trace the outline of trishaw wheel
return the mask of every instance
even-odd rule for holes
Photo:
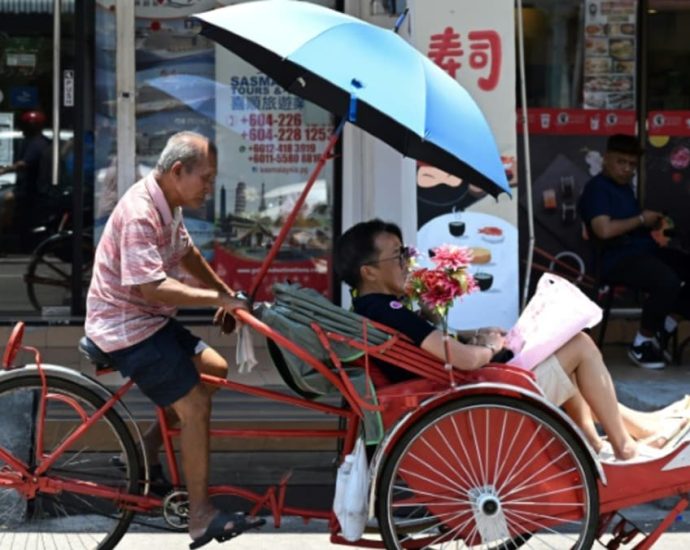
[[[60,550],[67,549],[112,550],[126,532],[134,514],[118,500],[117,494],[140,494],[141,467],[135,443],[126,424],[114,409],[110,409],[85,433],[65,450],[39,480],[48,482],[31,494],[16,483],[21,477],[12,464],[0,457],[0,548],[22,548],[28,550]],[[105,404],[101,397],[75,383],[48,376],[43,427],[41,431],[41,380],[38,374],[28,374],[0,382],[0,409],[3,418],[0,433],[0,448],[25,463],[31,472],[36,468],[40,442],[43,457],[50,455],[69,435],[77,430]],[[106,496],[88,488],[96,485],[112,491],[113,496]],[[79,485],[81,489],[72,489],[68,484]],[[120,461],[111,460],[116,456],[120,457]]]
[[[409,428],[395,445],[385,463],[378,488],[377,513],[383,539],[387,549],[477,548],[499,550],[516,549],[529,541],[529,548],[589,549],[594,541],[598,522],[598,488],[593,467],[581,443],[557,417],[524,400],[509,397],[484,395],[466,397],[443,405],[424,416]]]

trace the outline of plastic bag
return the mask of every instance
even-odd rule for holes
[[[602,310],[575,286],[559,276],[546,272],[538,282],[535,294],[528,303],[514,327],[509,332],[506,337],[506,345],[515,355],[507,364],[527,369],[531,369],[543,361],[585,328],[589,328],[599,323],[602,317]]]
[[[334,503],[333,509],[340,524],[342,536],[350,542],[359,541],[365,529],[368,513],[368,497],[369,475],[364,443],[360,437],[357,442],[352,453],[346,456],[337,473]]]
[[[243,324],[237,333],[236,362],[239,374],[249,373],[257,363],[255,355],[250,326]]]

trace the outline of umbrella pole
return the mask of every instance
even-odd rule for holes
[[[328,160],[331,158],[333,150],[342,132],[345,123],[347,119],[343,118],[341,122],[333,132],[321,156],[303,189],[292,210],[287,218],[267,255],[262,264],[259,272],[253,280],[250,292],[251,300],[254,300],[260,285],[268,271],[269,268],[279,251],[308,195],[318,176]]]
[[[531,168],[528,121],[528,110],[525,78],[524,27],[523,29],[522,0],[517,1],[519,63],[521,90],[523,144],[525,163],[526,196],[528,225],[528,247],[521,310],[526,306],[529,291],[535,244]]]

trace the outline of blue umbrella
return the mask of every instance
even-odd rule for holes
[[[355,18],[309,2],[281,0],[263,0],[225,7],[193,16],[201,22],[203,34],[241,57],[268,75],[288,91],[313,102],[384,141],[405,155],[431,164],[478,186],[495,196],[504,191],[510,194],[507,178],[488,123],[472,98],[457,82],[394,32],[374,26]]]

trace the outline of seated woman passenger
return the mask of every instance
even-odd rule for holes
[[[638,412],[618,404],[612,380],[596,345],[585,333],[579,333],[533,370],[538,384],[548,399],[565,410],[582,430],[595,450],[599,452],[604,444],[595,427],[595,417],[600,422],[609,439],[616,458],[624,460],[637,456],[640,442],[659,448],[689,423],[683,412],[674,406],[655,413]],[[433,325],[402,305],[400,299],[404,293],[408,261],[399,226],[376,219],[355,225],[342,235],[334,247],[334,264],[336,272],[357,293],[352,303],[356,312],[368,318],[386,325],[408,336],[414,344],[445,362],[442,332]],[[503,349],[505,332],[498,329],[483,329],[475,342],[466,344],[455,340],[450,340],[450,363],[459,370],[475,370],[490,362],[496,353]],[[394,366],[381,364],[381,368],[391,382],[414,378],[414,374]],[[665,419],[664,415],[674,415],[673,420]]]

